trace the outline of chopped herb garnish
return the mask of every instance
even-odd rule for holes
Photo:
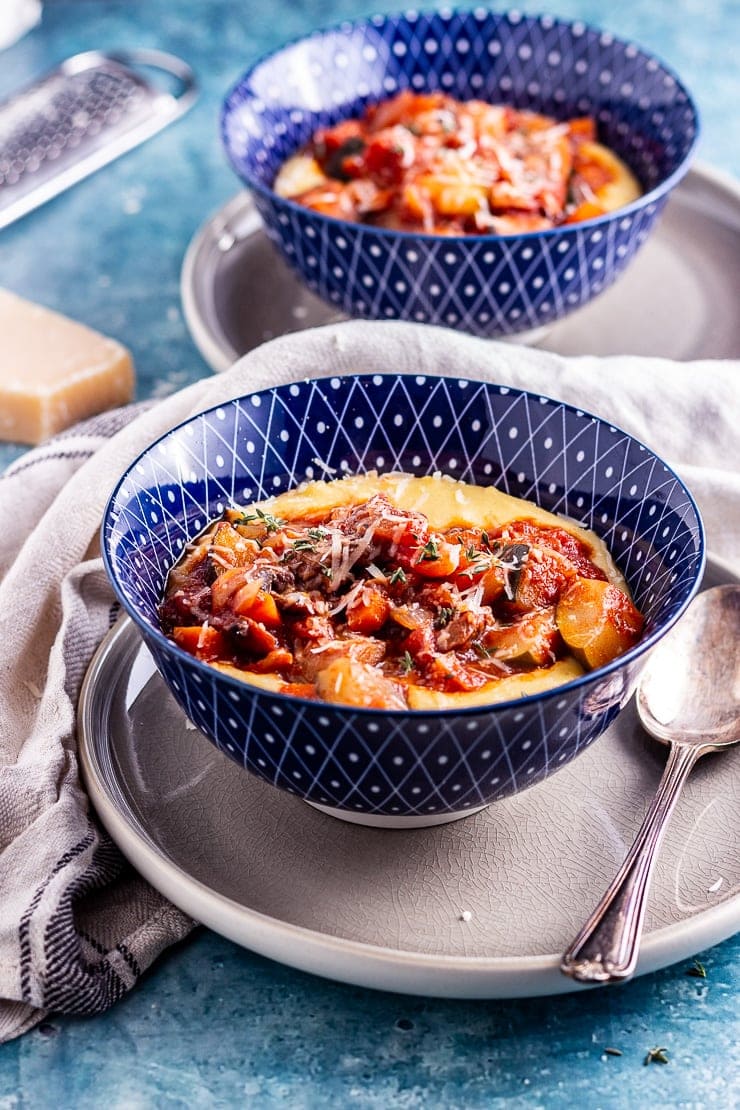
[[[697,959],[695,959],[692,966],[685,972],[689,976],[705,979],[707,978],[707,974],[705,966]]]
[[[482,543],[486,546],[490,546],[490,540],[488,532],[484,530],[481,534],[481,539]]]
[[[233,522],[236,525],[246,525],[258,521],[263,524],[268,533],[279,531],[286,523],[284,519],[277,517],[258,508],[254,513],[243,514],[240,518]]]
[[[494,653],[480,641],[474,641],[472,645],[473,648],[480,657],[487,659],[492,658]]]
[[[430,560],[434,560],[439,557],[438,542],[431,538],[424,546],[420,555],[419,562]]]
[[[653,1063],[668,1064],[669,1060],[666,1047],[657,1047],[649,1050],[646,1055],[643,1062],[645,1066]]]
[[[454,610],[449,607],[443,607],[438,610],[435,621],[435,625],[439,628],[444,628],[452,618]]]
[[[307,535],[309,539],[315,542],[325,539],[327,534],[325,530],[320,527],[316,527],[307,529]]]
[[[475,555],[470,561],[470,565],[458,573],[462,576],[473,577],[483,573],[492,566],[491,556],[487,553],[482,551],[476,551]]]
[[[313,552],[317,549],[315,543],[309,539],[296,539],[293,544],[293,551],[304,551]]]
[[[389,585],[402,584],[407,583],[407,576],[402,567],[399,566],[394,570],[389,579]]]
[[[482,555],[475,546],[471,544],[465,551],[465,555],[468,560],[474,560]]]
[[[400,658],[399,663],[402,673],[406,676],[414,667],[414,661],[409,651],[405,651]]]
[[[611,1056],[620,1057],[623,1055],[622,1051],[617,1048],[613,1047],[605,1047],[603,1051],[606,1054]]]

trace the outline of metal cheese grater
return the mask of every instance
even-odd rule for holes
[[[193,71],[179,59],[159,51],[139,50],[122,53],[88,52],[74,56],[36,82],[0,104],[0,228],[5,227],[149,137],[188,110],[197,94]]]

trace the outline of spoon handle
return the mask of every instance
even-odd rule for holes
[[[649,884],[660,844],[671,813],[681,790],[695,762],[708,749],[671,742],[667,764],[655,795],[632,846],[620,869],[599,903],[562,958],[560,967],[563,973],[583,982],[606,982],[623,980],[632,974],[637,962],[639,943],[645,914]]]

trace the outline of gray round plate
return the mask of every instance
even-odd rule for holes
[[[683,360],[740,356],[740,315],[737,311],[737,290],[740,279],[740,184],[714,170],[702,168],[691,171],[673,194],[654,233],[620,280],[600,297],[537,336],[538,346],[565,355],[641,355]],[[248,193],[237,194],[199,230],[186,252],[181,277],[181,293],[186,321],[201,353],[215,371],[225,370],[240,356],[270,338],[344,318],[314,295],[290,271],[268,239]]]
[[[409,993],[457,997],[515,997],[587,989],[558,973],[559,956],[590,912],[625,855],[660,776],[666,753],[643,734],[631,704],[596,744],[545,782],[454,824],[411,831],[383,830],[351,825],[325,815],[243,771],[194,730],[168,692],[128,618],[108,636],[89,669],[80,702],[80,754],[90,796],[104,825],[136,868],[179,907],[224,936],[283,963],[346,982]],[[705,758],[694,771],[671,821],[652,886],[638,974],[667,966],[725,938],[740,928],[740,749]],[[710,559],[703,587],[740,580],[727,566]]]

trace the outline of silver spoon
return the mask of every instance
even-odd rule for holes
[[[653,867],[669,819],[685,781],[697,760],[708,752],[717,751],[740,741],[740,586],[728,584],[699,593],[679,622],[652,651],[638,686],[637,711],[645,730],[670,747],[666,768],[630,852],[596,908],[561,959],[561,971],[579,981],[604,983],[627,979],[635,969]]]

